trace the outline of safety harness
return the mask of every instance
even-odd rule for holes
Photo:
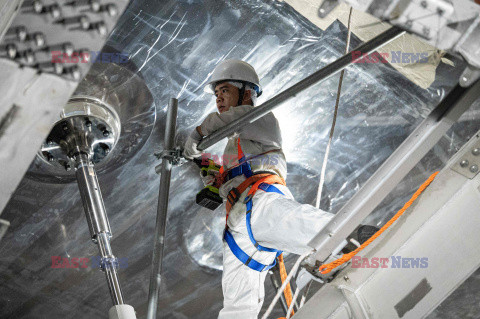
[[[233,254],[245,265],[252,269],[260,272],[274,267],[276,263],[276,259],[283,251],[261,246],[255,239],[251,227],[251,217],[253,206],[253,197],[257,190],[260,189],[266,192],[275,192],[284,195],[281,191],[271,184],[277,184],[286,185],[285,181],[277,175],[270,173],[253,173],[252,169],[243,152],[240,145],[240,138],[237,142],[238,150],[238,156],[240,165],[228,171],[228,175],[227,180],[243,174],[247,179],[237,187],[233,189],[228,193],[226,207],[226,222],[228,221],[229,212],[238,201],[241,195],[248,187],[252,186],[247,195],[244,201],[246,205],[246,225],[249,237],[255,248],[259,251],[276,252],[276,256],[274,262],[268,266],[255,260],[241,249],[236,242],[231,232],[229,231],[227,223],[225,229],[224,238]]]

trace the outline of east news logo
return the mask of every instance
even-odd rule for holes
[[[354,256],[351,260],[352,264],[351,265],[352,268],[428,268],[428,257],[414,258],[410,258],[398,256],[384,257],[385,258],[375,257],[369,258],[358,256]]]
[[[94,256],[90,258],[86,258],[76,257],[69,258],[58,256],[51,256],[52,263],[51,268],[87,268],[89,267],[93,269],[97,268],[101,268],[102,256]],[[128,267],[128,260],[127,256],[122,258],[117,258],[117,268],[124,268]]]

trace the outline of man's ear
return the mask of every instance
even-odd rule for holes
[[[242,105],[253,105],[253,101],[251,99],[252,95],[251,94],[251,90],[246,90],[243,97]]]

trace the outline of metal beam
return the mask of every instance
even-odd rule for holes
[[[459,85],[453,88],[451,92],[444,99],[422,122],[391,155],[369,179],[365,184],[338,212],[332,219],[311,241],[308,245],[317,250],[315,258],[323,262],[331,253],[373,210],[440,139],[447,131],[480,95],[480,80],[473,85],[468,88],[464,88]]]
[[[469,170],[469,165],[480,165],[480,156],[474,151],[480,147],[480,131],[477,131],[473,136],[446,164],[432,183],[415,203],[402,217],[406,222],[394,223],[389,230],[367,248],[360,253],[362,260],[369,260],[371,268],[349,265],[327,285],[323,285],[295,315],[296,319],[327,318],[387,318],[391,319],[426,318],[446,297],[449,303],[454,300],[451,294],[479,268],[480,243],[480,233],[478,229],[480,218],[478,211],[480,204],[480,172],[468,176],[461,173]],[[377,268],[372,262],[373,257],[386,259]],[[466,168],[459,164],[467,157],[471,160]],[[462,260],[458,263],[445,262]]]
[[[340,71],[354,62],[351,51],[340,58],[316,72],[257,107],[240,118],[230,123],[202,140],[198,147],[199,150],[204,150],[220,141],[224,138],[234,133],[245,125],[251,123],[265,115],[284,102],[294,97],[299,93],[317,83],[326,79]],[[406,32],[396,27],[392,27],[369,41],[366,42],[352,51],[359,51],[363,54],[372,52],[382,46],[390,42]]]
[[[161,173],[157,212],[155,234],[152,262],[152,269],[149,290],[147,319],[156,319],[158,297],[160,288],[165,236],[166,230],[166,221],[168,208],[168,204],[171,176],[172,162],[165,156],[168,156],[166,152],[173,150],[175,138],[178,103],[178,99],[170,98],[167,115],[164,144],[164,156],[162,159],[160,174]]]

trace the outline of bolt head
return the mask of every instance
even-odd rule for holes
[[[100,35],[104,36],[108,34],[108,30],[106,24],[102,21],[97,24],[95,28]]]
[[[425,1],[421,1],[420,5],[421,5],[422,8],[427,8],[427,2]]]
[[[118,10],[116,5],[114,4],[108,4],[107,7],[107,11],[109,15],[110,16],[112,17],[117,15],[118,14]]]
[[[63,73],[64,68],[62,64],[58,63],[54,63],[53,65],[54,71],[55,74],[59,75]],[[67,128],[68,130],[68,127]]]
[[[82,16],[80,19],[80,25],[83,30],[88,30],[90,26],[90,21],[88,17],[86,16]]]
[[[79,51],[82,58],[84,60],[87,62],[90,62],[91,58],[90,52],[87,50],[84,49]],[[88,27],[87,28],[88,30]]]
[[[467,167],[469,163],[467,159],[466,161],[465,159],[461,161],[460,164],[461,167]]]
[[[26,40],[27,36],[27,31],[25,27],[21,26],[22,27],[17,28],[17,36],[18,40],[22,42]]]
[[[39,47],[43,46],[45,43],[45,38],[44,34],[40,33],[35,33],[35,35],[33,36],[36,46]]]
[[[33,2],[33,6],[34,12],[39,13],[41,13],[43,9],[43,6],[41,2],[37,0]]]
[[[23,52],[23,57],[28,64],[31,64],[35,62],[35,57],[34,52],[30,49],[28,49]]]
[[[99,12],[100,10],[100,2],[97,0],[92,0],[90,6],[91,6],[91,10],[94,12]]]
[[[472,150],[472,154],[476,156],[480,155],[480,148],[475,148]]]
[[[104,137],[108,137],[110,134],[111,133],[107,130],[105,130],[104,129],[103,134]]]
[[[12,44],[8,44],[6,47],[7,54],[10,59],[14,59],[17,55],[17,49],[16,45]]]
[[[61,13],[60,8],[58,5],[52,5],[52,7],[50,9],[50,13],[53,18],[57,18],[60,17]]]
[[[472,173],[476,173],[478,171],[478,167],[475,163],[474,165],[470,166],[470,170]]]
[[[65,72],[66,73],[72,76],[75,80],[79,80],[81,76],[81,72],[79,67],[77,66],[79,65],[73,65],[73,66],[66,69]]]
[[[69,43],[64,43],[62,46],[63,51],[67,54],[67,55],[72,56],[72,55],[74,51],[74,47],[72,43],[68,42]]]
[[[345,281],[348,281],[349,279],[350,278],[346,275],[343,277]]]

